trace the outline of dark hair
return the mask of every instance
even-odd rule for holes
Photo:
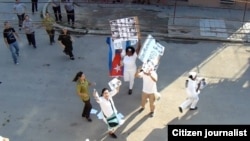
[[[104,91],[108,90],[108,88],[103,88],[102,91],[101,96],[103,96]]]
[[[5,21],[4,23],[5,27],[9,22],[10,21]]]
[[[126,53],[130,51],[130,49],[133,55],[135,51],[135,48],[132,46],[128,46],[126,49]]]
[[[80,77],[82,76],[83,72],[81,71],[79,71],[75,76],[73,80],[73,82],[76,82],[79,78]]]

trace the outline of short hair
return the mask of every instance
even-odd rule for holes
[[[135,48],[132,46],[128,46],[126,49],[126,53],[130,51],[132,52],[133,55],[135,51]]]
[[[6,25],[10,22],[8,21],[6,21],[5,20],[4,25]]]

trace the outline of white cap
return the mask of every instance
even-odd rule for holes
[[[189,72],[189,76],[190,74],[193,78],[197,76],[197,73],[195,72]]]

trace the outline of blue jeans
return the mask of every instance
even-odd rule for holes
[[[17,56],[19,56],[19,47],[17,41],[14,42],[10,44],[9,43],[9,48],[11,52],[14,63],[17,63]]]

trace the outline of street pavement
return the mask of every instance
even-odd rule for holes
[[[114,98],[118,111],[125,116],[125,122],[116,132],[119,141],[167,141],[167,124],[249,124],[250,113],[248,109],[249,105],[250,76],[249,65],[250,61],[249,46],[247,42],[247,33],[242,39],[231,31],[239,31],[241,27],[242,10],[212,9],[193,7],[179,7],[176,13],[176,19],[168,18],[169,28],[168,33],[158,31],[151,33],[166,49],[158,69],[159,80],[158,89],[162,96],[161,100],[156,103],[155,117],[148,118],[149,104],[142,113],[138,114],[142,84],[141,79],[136,79],[133,94],[127,95],[128,84],[123,82],[120,93]],[[0,135],[9,137],[11,141],[66,141],[70,140],[77,141],[84,141],[88,139],[92,141],[108,141],[115,140],[107,136],[105,123],[98,118],[96,114],[92,114],[92,123],[87,122],[81,115],[83,104],[75,92],[75,85],[72,80],[76,72],[82,70],[89,80],[98,83],[95,87],[91,87],[91,91],[95,88],[100,92],[103,87],[108,87],[107,82],[111,79],[108,75],[108,49],[105,42],[108,35],[108,23],[104,30],[89,29],[88,34],[80,35],[74,35],[74,53],[77,60],[73,61],[63,54],[62,50],[58,44],[49,45],[48,35],[40,25],[40,12],[47,7],[46,0],[41,0],[39,4],[39,11],[33,15],[29,13],[31,17],[36,23],[36,32],[37,50],[28,45],[23,31],[18,32],[21,38],[19,42],[20,48],[20,65],[14,65],[9,51],[2,40],[0,44],[0,70],[0,93],[1,97],[0,108]],[[199,72],[199,75],[205,77],[210,84],[201,92],[197,111],[186,111],[179,113],[178,106],[186,97],[184,83],[188,72],[193,70]],[[17,29],[17,17],[11,10],[13,3],[7,2],[0,5],[1,21],[10,20],[15,29]],[[99,106],[92,97],[91,101],[95,110],[100,111]],[[169,6],[165,8],[161,6],[161,10],[173,11],[173,7]],[[209,24],[213,31],[205,29],[203,25]],[[142,40],[144,40],[148,32],[143,30]],[[75,28],[71,31],[82,32],[86,31]],[[164,13],[160,10],[158,14],[165,18]],[[226,27],[230,32],[225,33],[222,27]],[[31,5],[27,3],[28,11],[31,11]],[[201,21],[197,19],[198,16],[203,17]],[[91,19],[98,19],[95,14]],[[226,36],[234,37],[229,40]],[[188,16],[196,18],[183,18]],[[235,21],[239,22],[230,22],[229,19]],[[139,59],[137,65],[141,65]],[[140,6],[144,8],[150,6]],[[147,28],[146,24],[143,29]],[[214,34],[216,32],[222,34]]]

